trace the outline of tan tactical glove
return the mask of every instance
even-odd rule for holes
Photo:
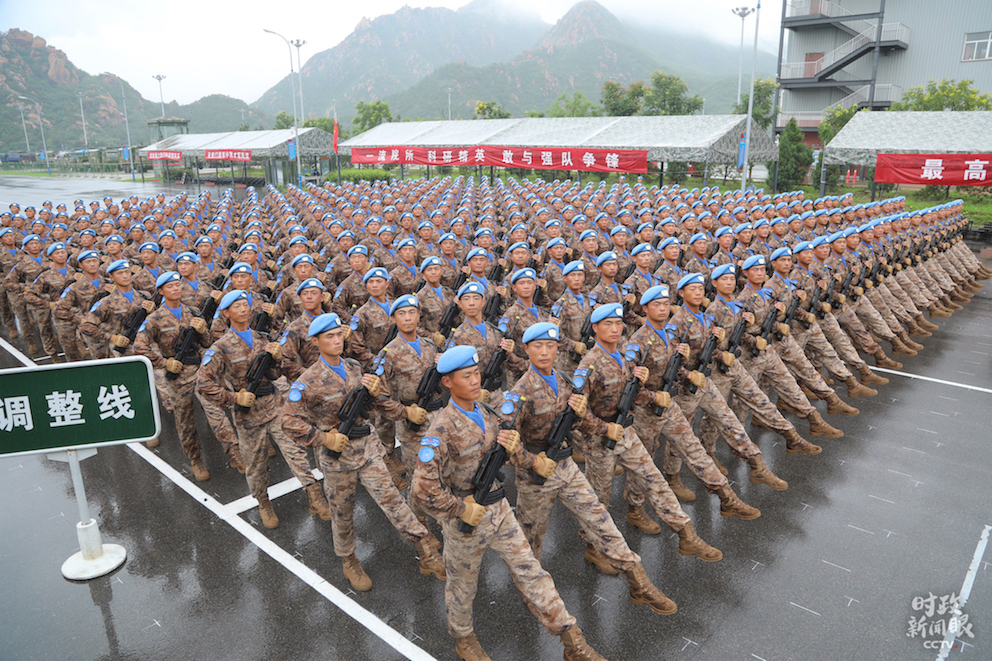
[[[147,313],[152,313],[155,309],[155,305],[153,301],[147,300],[142,303],[141,306]]]
[[[254,403],[256,398],[255,394],[243,389],[236,394],[236,404],[243,407],[250,408]]]
[[[584,342],[575,341],[573,345],[573,351],[577,354],[581,356],[587,352],[588,348]]]
[[[670,393],[662,391],[655,392],[655,404],[660,407],[664,408],[668,408],[672,403],[672,399]]]
[[[587,412],[588,398],[583,395],[572,394],[569,398],[568,405],[576,414],[579,418],[583,418]]]
[[[725,351],[726,352],[722,352],[722,363],[727,367],[732,367],[735,363],[736,357],[734,353]]]
[[[471,526],[475,527],[480,523],[485,511],[484,507],[475,502],[473,495],[470,494],[464,498],[465,509],[459,517],[462,521]]]
[[[325,432],[325,437],[323,443],[324,447],[330,451],[339,453],[343,451],[347,444],[349,439],[346,435],[340,433],[336,430]]]
[[[377,376],[367,374],[362,376],[362,383],[369,392],[372,397],[378,397],[381,387],[380,381]]]
[[[760,351],[766,350],[768,344],[766,340],[761,337],[757,337],[755,341],[756,343],[756,348]]]
[[[511,429],[509,430],[501,430],[497,436],[497,442],[504,447],[508,455],[512,455],[516,452],[520,445],[520,434],[515,430]]]
[[[165,369],[169,372],[175,374],[179,374],[183,368],[183,364],[178,360],[174,358],[170,358],[166,360],[166,364]]]
[[[694,370],[689,373],[689,379],[690,383],[698,388],[705,386],[705,375],[701,372],[697,370]]]
[[[113,334],[110,338],[110,343],[115,346],[119,348],[123,348],[127,347],[130,343],[128,338],[120,334]]]
[[[191,324],[190,324],[194,331],[203,336],[207,331],[207,324],[205,319],[197,317],[192,320]]]
[[[478,401],[488,402],[491,392],[483,388],[480,390],[480,394],[478,398]]]
[[[281,348],[278,342],[270,342],[265,345],[265,350],[277,361],[281,360],[282,356],[281,352]]]
[[[778,331],[781,335],[785,336],[789,335],[790,331],[790,326],[784,323],[780,323]]]
[[[554,471],[556,466],[556,462],[546,456],[545,452],[540,452],[535,458],[533,469],[537,474],[545,478],[549,477]]]
[[[412,404],[406,407],[406,416],[408,420],[414,424],[422,424],[425,422],[427,415],[427,411],[416,404]]]
[[[625,432],[624,428],[620,425],[616,423],[608,423],[607,431],[606,436],[610,439],[616,441],[620,441],[623,437]]]

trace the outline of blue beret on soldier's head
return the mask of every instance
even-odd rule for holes
[[[618,303],[617,303],[598,306],[591,314],[591,321],[593,324],[598,323],[608,318],[616,318],[623,319],[623,305]]]
[[[653,286],[646,290],[642,296],[639,303],[643,306],[655,300],[662,298],[670,299],[670,291],[668,286],[663,284]]]
[[[307,245],[307,240],[305,236],[296,236],[290,240],[288,245],[291,246],[298,244]]]
[[[373,278],[381,278],[388,281],[390,277],[387,270],[382,267],[374,267],[376,268],[369,269],[362,278],[363,283],[368,283],[369,280]]]
[[[112,234],[105,239],[105,244],[114,241],[124,244],[124,238],[119,234]]]
[[[811,241],[811,247],[815,249],[821,246],[829,243],[828,237],[824,236],[818,236]]]
[[[541,322],[531,325],[524,333],[522,339],[523,344],[527,344],[533,341],[542,340],[549,340],[557,342],[560,337],[560,329],[554,324],[547,322]]]
[[[326,313],[318,316],[310,323],[308,331],[309,337],[313,337],[325,332],[339,328],[342,326],[340,318],[336,313]]]
[[[247,291],[243,290],[234,290],[224,295],[218,307],[218,311],[228,309],[232,304],[239,300],[247,300],[249,295]]]
[[[718,238],[724,235],[729,234],[733,231],[729,226],[725,226],[718,229],[715,233],[715,237]]]
[[[534,269],[530,268],[525,268],[517,271],[511,277],[511,284],[515,284],[519,279],[529,278],[535,280],[537,279],[537,275]]]
[[[382,234],[389,233],[395,233],[395,229],[390,225],[382,225],[377,232],[377,236],[381,236]],[[340,224],[344,225],[343,223],[339,223]]]
[[[508,249],[507,254],[511,253],[515,250],[521,248],[528,250],[530,250],[530,245],[525,241],[521,241],[513,243]]]
[[[416,242],[411,238],[406,238],[402,240],[396,246],[396,251],[406,247],[412,247],[416,248]]]
[[[441,262],[439,257],[435,256],[429,256],[423,260],[420,266],[420,272],[423,273],[428,267],[433,266],[441,266]]]
[[[770,261],[774,261],[778,259],[786,256],[791,257],[793,252],[787,247],[781,247],[772,252],[770,257]]]
[[[845,239],[844,231],[839,231],[831,234],[827,237],[827,242],[832,243],[838,240]]]
[[[617,256],[615,252],[611,251],[606,251],[601,254],[597,257],[596,262],[597,268],[609,261],[617,261]]]
[[[179,273],[174,271],[169,271],[159,275],[156,281],[156,289],[157,289],[170,282],[182,280]]]
[[[652,247],[650,243],[645,242],[639,244],[633,248],[631,252],[631,256],[636,256],[643,252],[654,252],[654,248]]]
[[[552,219],[547,221],[544,225],[545,229],[552,227],[561,226],[561,222],[556,219]]]
[[[705,277],[700,273],[691,273],[682,277],[677,284],[677,289],[679,290],[691,284],[705,284]]]
[[[736,270],[734,265],[730,263],[718,266],[711,271],[711,281],[714,281],[720,277],[729,274],[736,275]]]
[[[457,300],[468,294],[475,294],[484,298],[485,294],[485,290],[481,284],[473,281],[465,284],[459,289],[456,295]]]
[[[576,260],[570,262],[566,264],[563,270],[563,275],[568,275],[573,272],[577,271],[584,272],[584,263],[580,260]]]
[[[56,242],[47,248],[46,255],[50,257],[55,251],[59,250],[66,249],[66,244],[63,242]]]
[[[99,259],[100,256],[98,252],[94,250],[87,250],[78,254],[76,258],[77,262],[81,264],[84,260],[94,258]],[[108,266],[108,274],[111,272]],[[117,260],[120,261],[126,261],[124,260]]]
[[[315,278],[307,278],[296,288],[296,292],[299,297],[303,290],[310,288],[315,288],[320,289],[322,292],[325,288],[323,284],[319,279]]]
[[[291,262],[291,266],[294,267],[302,263],[314,264],[314,260],[313,257],[305,253],[303,253],[293,258]]]
[[[236,274],[252,274],[252,267],[248,264],[244,262],[237,262],[232,265],[228,272],[228,276]]]
[[[128,269],[130,268],[130,263],[125,259],[120,259],[111,263],[107,268],[107,274],[109,275],[119,270]],[[84,258],[81,256],[77,261],[82,261]],[[88,252],[94,252],[93,250]]]
[[[34,241],[42,241],[41,237],[36,234],[30,234],[25,236],[22,242],[22,247],[25,247],[29,242]]]
[[[742,270],[748,270],[753,267],[758,266],[765,266],[766,263],[764,255],[754,255],[746,259],[742,267]]]
[[[389,314],[392,315],[403,308],[412,307],[419,308],[419,301],[415,296],[407,294],[399,297],[394,301],[390,307]]]
[[[802,241],[796,245],[793,251],[793,254],[797,254],[806,250],[812,250],[813,246],[812,242],[808,241]]]
[[[589,238],[596,238],[596,232],[593,230],[586,230],[581,233],[580,237],[580,241],[583,241]]]
[[[619,225],[610,230],[610,235],[611,237],[617,234],[621,233],[625,233],[629,234],[629,231],[625,225]]]
[[[249,242],[242,245],[237,251],[239,254],[243,252],[250,251],[258,252],[258,248],[256,244],[251,242]]]
[[[549,249],[555,246],[560,245],[564,246],[568,244],[566,244],[563,238],[559,237],[556,237],[548,241],[548,242],[544,249]]]
[[[475,348],[469,345],[459,345],[451,348],[444,352],[440,357],[437,364],[438,372],[443,375],[449,374],[456,371],[477,366],[479,362],[478,354]]]
[[[368,256],[368,249],[365,245],[361,244],[357,244],[348,250],[347,256],[349,257],[353,256],[357,254],[361,255]]]
[[[658,246],[659,250],[663,250],[672,245],[677,246],[681,245],[679,241],[676,237],[672,236],[662,241]]]
[[[467,263],[476,257],[485,257],[488,261],[490,258],[488,251],[485,248],[477,247],[469,251],[469,252],[466,256],[465,262]]]
[[[194,243],[194,247],[198,247],[200,244],[205,243],[213,244],[213,240],[207,236],[200,236]]]

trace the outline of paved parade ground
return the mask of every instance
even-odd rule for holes
[[[648,536],[626,524],[621,477],[613,485],[611,513],[655,584],[678,603],[678,613],[665,617],[629,603],[624,577],[604,575],[585,562],[576,519],[558,504],[544,546],[544,563],[592,646],[611,661],[672,659],[701,661],[896,660],[951,658],[992,659],[992,550],[986,550],[992,515],[992,287],[986,286],[964,309],[942,320],[920,356],[905,358],[901,371],[876,370],[891,380],[875,398],[850,400],[862,410],[858,417],[829,416],[828,421],[846,432],[844,439],[813,439],[825,449],[819,456],[788,455],[779,435],[748,426],[774,472],[790,484],[780,493],[748,482],[748,470],[722,443],[717,452],[740,496],[763,513],[754,521],[721,518],[718,504],[686,470],[682,478],[698,499],[682,505],[702,537],[725,553],[716,564],[679,556],[675,534]],[[82,584],[63,580],[59,567],[78,547],[74,525],[79,518],[67,465],[39,456],[0,458],[0,553],[5,569],[0,588],[0,660],[179,659],[455,659],[453,640],[446,631],[443,582],[419,574],[413,547],[403,540],[361,488],[355,512],[359,559],[375,585],[369,593],[353,592],[332,549],[331,524],[307,513],[307,497],[280,458],[270,462],[273,504],[281,522],[276,530],[263,529],[243,476],[229,467],[198,408],[197,421],[211,480],[196,483],[181,451],[171,416],[163,414],[161,444],[153,450],[137,444],[104,448],[81,464],[89,505],[106,542],[125,546],[129,558],[118,571]],[[561,659],[562,644],[543,630],[527,610],[505,567],[492,552],[482,567],[474,621],[481,644],[494,660]],[[24,203],[129,193],[131,184],[108,183],[104,189],[73,181],[28,180],[14,192],[0,177],[0,207],[13,197]],[[965,631],[942,653],[942,635],[928,625],[950,619],[941,597],[967,594]],[[25,366],[24,341],[0,340],[0,369]],[[932,607],[924,636],[910,627]],[[507,479],[510,503],[516,498],[512,479]],[[149,184],[142,196],[160,190]]]

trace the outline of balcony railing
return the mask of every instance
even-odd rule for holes
[[[776,126],[783,129],[788,123],[790,119],[795,119],[800,129],[807,129],[816,128],[825,118],[828,112],[836,107],[845,109],[867,103],[869,98],[870,90],[870,85],[865,85],[838,101],[828,106],[823,111],[806,111],[780,112],[776,120]],[[902,91],[901,86],[890,84],[880,84],[875,87],[874,102],[890,104],[901,99]]]
[[[877,31],[877,26],[873,25],[861,32],[856,36],[815,60],[800,62],[790,62],[782,64],[781,79],[812,78],[818,76],[820,72],[830,67],[868,45],[874,42]],[[882,42],[897,41],[908,43],[909,37],[909,29],[906,25],[899,23],[891,23],[882,25]]]

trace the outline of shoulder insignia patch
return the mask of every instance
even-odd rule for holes
[[[422,446],[426,446],[439,447],[440,443],[440,439],[433,437],[423,437],[420,442]]]
[[[427,446],[423,446],[418,453],[418,457],[422,463],[428,463],[432,461],[435,456],[435,452],[433,447]]]
[[[207,349],[204,353],[202,364],[204,366],[208,365],[211,361],[213,356],[215,353],[215,349]]]

